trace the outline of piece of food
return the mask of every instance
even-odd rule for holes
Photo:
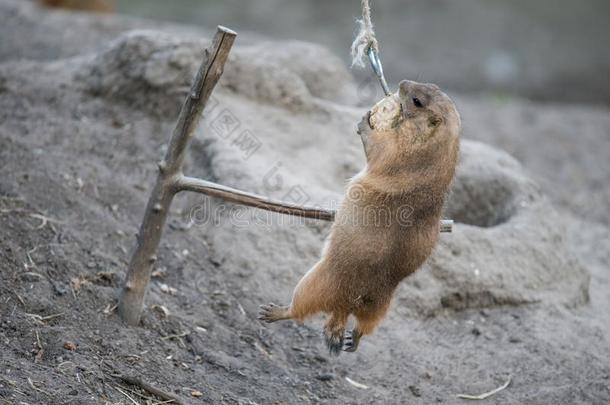
[[[370,128],[381,130],[389,129],[396,126],[401,114],[400,100],[397,94],[391,94],[385,97],[372,107],[369,119]]]

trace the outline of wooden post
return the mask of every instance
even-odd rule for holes
[[[219,26],[210,49],[205,51],[205,58],[196,76],[191,89],[182,107],[164,160],[159,163],[159,172],[156,183],[149,199],[137,239],[137,245],[129,266],[125,284],[120,297],[118,311],[121,318],[131,325],[139,323],[144,297],[150,278],[152,267],[156,260],[156,252],[173,197],[178,190],[177,181],[182,175],[182,167],[186,150],[206,104],[223,71],[223,68],[235,39],[236,33],[224,27]]]

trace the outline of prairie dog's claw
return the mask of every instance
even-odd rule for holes
[[[344,340],[344,342],[343,351],[350,352],[355,352],[358,348],[361,335],[357,330],[353,330],[346,332]]]

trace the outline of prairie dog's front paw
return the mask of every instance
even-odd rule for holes
[[[365,154],[368,158],[368,152],[369,136],[373,130],[370,124],[371,111],[368,111],[363,117],[359,123],[358,126],[357,132],[361,139],[364,148]]]
[[[370,123],[370,121],[371,111],[368,111],[362,118],[357,127],[357,133],[362,137],[368,135],[368,134],[372,129]]]

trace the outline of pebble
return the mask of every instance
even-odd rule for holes
[[[74,351],[77,349],[77,345],[73,342],[69,341],[66,341],[63,346],[66,350]]]
[[[334,379],[335,378],[335,374],[331,373],[321,373],[317,375],[316,378],[321,381],[330,381]]]
[[[418,386],[414,385],[409,385],[408,387],[412,394],[416,397],[421,397],[421,390]]]

